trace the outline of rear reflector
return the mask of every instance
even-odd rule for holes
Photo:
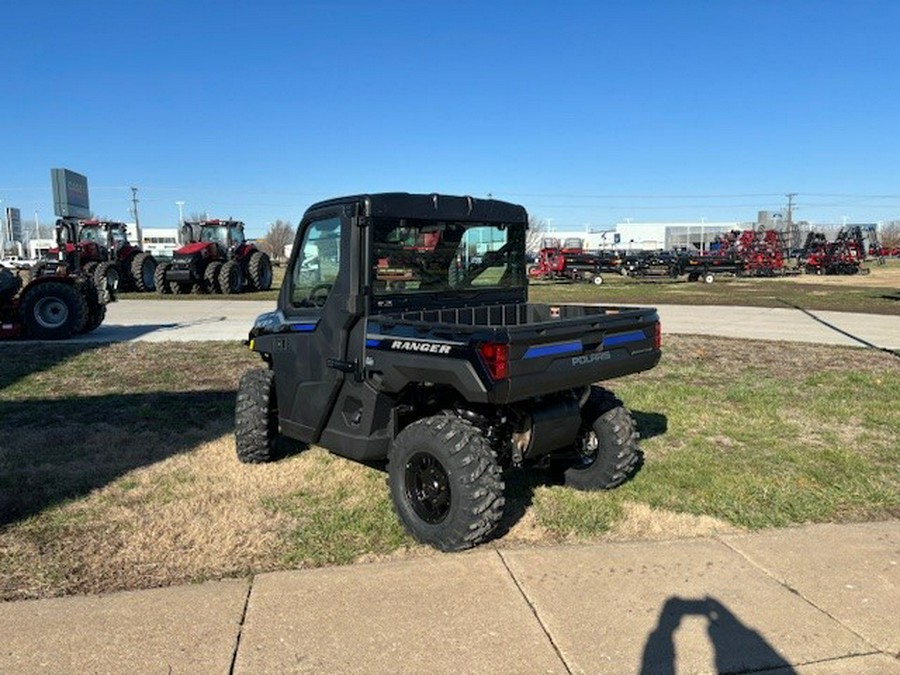
[[[655,326],[654,338],[653,345],[656,350],[660,350],[662,345],[662,335],[661,322],[658,321]]]

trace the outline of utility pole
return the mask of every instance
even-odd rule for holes
[[[795,231],[792,218],[793,202],[793,198],[797,196],[797,193],[789,193],[785,195],[788,199],[787,212],[787,230],[791,248],[799,248],[800,244],[799,239],[799,231]]]
[[[143,239],[139,221],[137,192],[139,188],[135,187],[131,187],[132,195],[132,202],[133,204],[132,211],[135,221],[135,225],[137,240],[137,245],[141,247],[143,246]]]

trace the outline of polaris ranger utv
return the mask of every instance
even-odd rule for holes
[[[390,193],[345,197],[310,206],[300,223],[276,311],[259,316],[250,333],[250,348],[260,354],[268,366],[248,371],[241,379],[236,402],[236,449],[241,462],[260,462],[272,459],[279,433],[354,460],[386,467],[393,504],[402,523],[416,539],[446,551],[476,546],[490,536],[501,518],[504,501],[503,469],[513,466],[558,464],[565,484],[583,490],[608,489],[623,483],[635,470],[641,459],[634,419],[618,398],[593,383],[654,367],[660,358],[660,326],[655,309],[535,304],[528,301],[525,249],[527,217],[524,207],[504,202],[463,197]]]

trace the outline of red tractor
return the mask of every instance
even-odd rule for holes
[[[230,220],[208,220],[197,222],[185,222],[182,228],[183,238],[189,242],[175,251],[171,262],[163,262],[156,266],[155,285],[157,292],[162,294],[209,293],[237,294],[244,290],[263,291],[271,288],[273,277],[270,257],[244,238],[244,222]]]
[[[121,290],[132,290],[143,292],[154,290],[154,275],[157,264],[153,256],[128,241],[126,224],[118,222],[95,220],[74,221],[66,219],[57,222],[57,233],[58,247],[50,250],[45,258],[35,266],[33,276],[40,276],[46,266],[58,258],[60,249],[64,247],[66,257],[71,258],[77,249],[81,267],[86,274],[93,277],[98,288],[112,287]]]
[[[86,275],[80,265],[79,247],[75,246],[69,251],[64,238],[65,226],[57,227],[57,260],[45,260],[43,265],[24,287],[19,276],[4,268],[0,269],[0,339],[26,337],[49,340],[63,339],[95,330],[103,321],[106,314],[106,304],[115,300],[115,286],[97,286],[94,276]]]

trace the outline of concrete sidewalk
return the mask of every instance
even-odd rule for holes
[[[871,524],[811,526],[713,538],[518,549],[484,547],[468,553],[439,555],[415,560],[257,575],[253,578],[94,597],[79,597],[0,604],[0,673],[706,673],[711,672],[900,673],[900,520]]]

